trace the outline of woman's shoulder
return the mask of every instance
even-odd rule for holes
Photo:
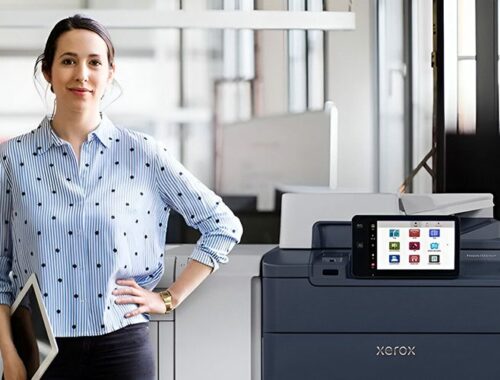
[[[119,125],[115,125],[120,140],[130,144],[130,149],[138,150],[137,151],[148,155],[155,155],[158,151],[159,147],[161,144],[156,138],[146,133],[141,132],[136,130],[124,127]]]
[[[6,170],[8,172],[12,170],[12,163],[17,162],[23,162],[27,157],[37,153],[37,140],[36,135],[37,129],[30,131],[30,132],[18,135],[0,143],[0,169]]]
[[[37,138],[37,133],[41,127],[41,122],[40,125],[34,129],[26,133],[15,136],[8,139],[0,143],[0,155],[2,155],[1,159],[9,153],[13,153],[32,148],[36,144]]]

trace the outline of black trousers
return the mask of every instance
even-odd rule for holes
[[[59,349],[59,353],[49,367],[42,379],[51,380],[104,379],[137,380],[155,380],[155,365],[149,333],[149,323],[140,323],[124,327],[114,332],[100,336],[69,338],[56,338]]]

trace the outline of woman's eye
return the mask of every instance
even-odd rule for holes
[[[62,61],[63,66],[64,65],[70,65],[75,63],[76,62],[72,59],[68,58],[64,59]]]
[[[99,66],[103,64],[98,60],[93,60],[89,62],[91,63],[90,64],[93,66]]]

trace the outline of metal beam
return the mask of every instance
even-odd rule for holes
[[[83,14],[98,20],[110,29],[167,29],[171,28],[180,29],[188,28],[193,29],[234,29],[277,30],[351,30],[355,30],[355,14],[351,12],[336,12],[328,11],[318,12],[296,11],[216,11],[212,10],[202,11],[186,11],[140,10],[115,10],[72,9],[67,10],[29,10],[0,11],[0,28],[45,28],[50,27],[60,20],[75,14]]]
[[[433,180],[433,191],[438,193],[446,191],[446,164],[445,159],[446,145],[445,122],[445,100],[444,77],[444,33],[445,29],[444,24],[444,0],[433,0],[433,56],[432,60],[433,70],[433,93],[434,91],[433,120],[433,155],[432,166],[435,173]]]

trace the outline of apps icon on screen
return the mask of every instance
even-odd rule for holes
[[[392,264],[399,264],[400,262],[400,255],[389,255],[389,263]]]
[[[429,258],[429,263],[434,264],[439,264],[440,262],[440,255],[430,255]]]
[[[389,232],[389,236],[392,238],[399,238],[400,236],[400,230],[398,229],[390,229]]]
[[[439,243],[435,242],[431,242],[433,243],[430,243],[430,249],[433,250],[438,250],[439,248]]]
[[[429,237],[435,238],[440,237],[440,230],[438,229],[430,229],[429,232]]]
[[[409,229],[409,237],[414,237],[412,238],[420,237],[420,229]]]
[[[419,250],[420,250],[420,242],[409,242],[409,250],[414,250],[412,251]]]
[[[410,255],[409,258],[409,262],[413,264],[416,264],[420,262],[420,255]]]
[[[389,250],[392,251],[399,251],[400,249],[400,242],[389,242]]]

